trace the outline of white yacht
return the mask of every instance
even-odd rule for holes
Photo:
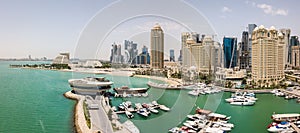
[[[126,116],[130,119],[134,117],[134,116],[131,112],[127,111],[125,111]]]
[[[247,106],[254,105],[255,103],[255,101],[247,100],[243,100],[239,99],[241,100],[235,100],[229,104],[234,105]]]
[[[164,105],[159,105],[159,108],[162,110],[166,111],[170,111],[170,108],[169,108]]]

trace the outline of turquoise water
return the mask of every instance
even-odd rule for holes
[[[63,93],[70,90],[67,80],[71,78],[79,78],[87,76],[93,76],[90,74],[86,74],[45,70],[34,70],[28,69],[8,68],[9,64],[25,64],[29,62],[0,62],[0,132],[10,133],[13,132],[26,132],[39,133],[43,132],[54,133],[63,133],[74,132],[73,127],[73,108],[76,103],[63,97]],[[266,127],[271,121],[270,117],[273,112],[280,113],[287,113],[296,112],[300,113],[300,105],[293,100],[285,100],[281,97],[276,97],[269,94],[258,94],[257,96],[259,99],[254,106],[247,107],[233,106],[224,102],[224,99],[230,96],[230,93],[223,93],[201,96],[199,98],[190,96],[183,90],[179,91],[165,90],[151,88],[148,92],[150,97],[144,98],[114,98],[111,103],[116,106],[123,101],[128,100],[135,102],[149,102],[155,100],[172,108],[168,113],[162,111],[158,114],[153,114],[147,118],[143,118],[136,114],[132,120],[138,127],[142,133],[167,132],[168,129],[180,124],[185,118],[187,114],[191,113],[193,114],[197,106],[231,116],[230,122],[234,123],[235,127],[232,132],[235,133],[266,133]],[[146,87],[146,83],[150,80],[142,78],[115,76],[105,75],[100,75],[106,77],[114,82],[115,87],[126,85],[133,87]],[[124,115],[120,115],[122,122],[127,119]]]

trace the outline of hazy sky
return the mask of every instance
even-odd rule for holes
[[[253,23],[267,27],[274,26],[278,29],[283,28],[290,28],[293,35],[300,35],[300,23],[299,10],[300,1],[296,0],[213,0],[206,1],[202,0],[166,0],[162,1],[158,0],[147,1],[139,0],[123,0],[117,1],[91,0],[85,1],[63,0],[59,1],[53,0],[0,0],[0,42],[1,46],[0,51],[0,58],[27,58],[29,54],[34,58],[39,58],[44,57],[53,58],[60,52],[70,52],[72,57],[109,59],[111,46],[112,43],[123,44],[124,39],[128,39],[138,43],[140,52],[143,45],[150,47],[149,43],[150,39],[150,30],[155,23],[159,23],[163,28],[165,35],[165,51],[167,56],[170,48],[175,49],[175,56],[178,57],[180,46],[180,32],[193,31],[203,34],[213,35],[221,43],[223,35],[230,36],[237,36],[240,40],[242,31],[246,29],[248,23]]]

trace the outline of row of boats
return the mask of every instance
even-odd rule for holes
[[[192,90],[187,93],[190,95],[196,96],[208,94],[218,93],[222,91],[222,90],[217,88],[213,86],[209,86],[203,83],[199,83],[192,85],[187,88],[192,89]]]
[[[228,121],[231,117],[230,116],[228,117],[225,115],[220,114],[216,113],[212,113],[212,112],[208,110],[204,110],[199,108],[197,108],[196,113],[192,115],[187,115],[187,120],[184,122],[183,123],[181,127],[176,127],[169,129],[169,132],[174,133],[194,133],[204,131],[202,132],[213,133],[219,133],[228,132],[232,130],[233,127],[234,129],[234,124],[228,122]]]
[[[270,92],[274,94],[273,95],[281,97],[283,97],[288,100],[290,99],[294,99],[298,97],[294,96],[296,95],[286,94],[280,90],[276,89],[274,90],[273,90]]]
[[[230,98],[225,99],[225,101],[231,104],[231,105],[244,106],[250,106],[255,104],[255,102],[259,99],[255,97],[255,93],[251,92],[252,93],[246,92],[235,92],[237,93],[232,93]]]
[[[268,125],[267,130],[269,132],[275,132],[273,133],[281,132],[292,133],[296,132],[300,132],[299,130],[300,126],[300,114],[295,113],[293,114],[273,114],[271,118],[272,118],[273,122],[272,123]],[[295,129],[296,128],[298,129]]]
[[[118,107],[118,109],[117,110],[114,106],[114,111],[117,113],[125,113],[128,118],[130,119],[134,117],[134,114],[135,112],[140,115],[144,117],[148,117],[151,113],[157,114],[159,113],[158,109],[165,111],[170,111],[170,107],[169,109],[167,106],[160,104],[157,103],[157,101],[153,101],[150,103],[135,103],[133,106],[132,102],[128,101],[124,101],[126,102],[122,102]]]

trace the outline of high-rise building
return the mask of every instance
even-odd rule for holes
[[[175,62],[175,58],[174,49],[170,49],[170,62]]]
[[[292,48],[291,52],[292,50],[291,55],[291,64],[292,68],[294,68],[295,70],[295,68],[299,69],[300,67],[300,46],[298,45],[294,46],[292,46]]]
[[[284,76],[284,67],[285,63],[284,59],[285,37],[282,33],[277,31],[273,26],[269,29],[264,28],[262,25],[254,29],[252,36],[252,78],[256,83],[260,85],[269,86],[272,84],[277,84],[279,80],[280,80],[285,77]]]
[[[150,66],[155,69],[160,69],[164,68],[164,34],[162,29],[160,25],[156,24],[151,30],[151,41],[150,39],[151,45],[151,57]]]
[[[293,53],[292,50],[293,52],[292,47],[295,46],[299,46],[299,43],[298,36],[291,36],[290,40],[289,51],[289,56],[287,57],[291,57],[291,60],[289,60],[289,63],[293,66],[292,62],[294,61],[291,61],[295,59],[296,58],[292,59],[292,55],[293,56],[295,56],[291,54]]]
[[[224,62],[224,67],[227,68],[233,68],[237,66],[237,38],[235,37],[224,37],[223,40],[223,46]]]
[[[138,55],[137,44],[135,43],[133,43],[133,41],[126,40],[124,41],[125,49],[125,57],[124,57],[125,59],[124,63],[130,64],[134,64],[132,65],[136,64],[136,56]]]
[[[137,57],[137,64],[144,65],[150,64],[150,56],[148,50],[149,49],[145,46],[143,46],[142,50],[142,54],[141,52]]]
[[[221,67],[221,48],[219,43],[215,42],[211,36],[204,36],[201,43],[195,43],[190,45],[191,49],[191,53],[192,57],[191,62],[192,66],[194,66],[198,72],[200,72],[204,74],[213,74],[215,71],[217,67]]]
[[[281,31],[284,36],[285,47],[284,48],[284,59],[283,59],[285,63],[285,65],[288,65],[291,59],[292,58],[288,56],[290,55],[289,52],[290,52],[289,49],[289,43],[291,30],[289,29],[280,29],[280,33]]]
[[[181,34],[182,50],[181,48],[182,52],[182,66],[186,68],[188,68],[192,66],[191,62],[192,58],[191,51],[191,44],[198,43],[200,42],[199,35],[198,33],[194,32],[188,33],[190,32],[184,32]]]
[[[245,69],[250,68],[249,59],[250,61],[249,52],[250,54],[248,46],[249,42],[248,39],[249,41],[249,35],[247,31],[244,31],[242,34],[242,36],[241,41],[239,47],[240,45],[239,52],[239,66],[241,69]]]
[[[121,54],[121,45],[117,45],[116,43],[113,43],[112,46],[110,60],[111,63],[119,63],[119,64],[123,62],[123,56]]]
[[[251,39],[252,35],[253,30],[258,26],[255,24],[248,24],[248,45],[249,59],[249,68],[251,68],[252,64],[252,58],[251,60],[252,56],[252,37]]]
[[[179,55],[178,60],[180,63],[181,65],[182,61],[182,51],[181,49]]]

